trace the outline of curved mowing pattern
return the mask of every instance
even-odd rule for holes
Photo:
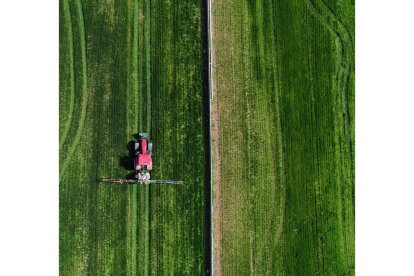
[[[213,38],[215,49],[215,94],[218,104],[218,144],[220,171],[221,216],[214,219],[220,223],[220,264],[215,272],[224,275],[352,275],[354,271],[354,130],[354,112],[353,108],[354,90],[353,32],[354,8],[352,2],[296,0],[288,1],[246,1],[224,0],[215,2]]]
[[[87,91],[87,84],[86,61],[85,34],[85,31],[83,15],[82,4],[80,0],[76,1],[76,9],[77,15],[79,19],[77,23],[78,27],[79,36],[82,38],[80,40],[81,58],[82,65],[81,70],[82,74],[81,87],[82,92],[81,111],[79,118],[79,124],[75,136],[69,138],[73,138],[72,144],[69,147],[68,151],[63,160],[63,164],[60,170],[60,180],[64,174],[69,162],[77,147],[81,137],[86,117],[87,105],[88,96]]]
[[[62,127],[63,131],[59,141],[59,147],[62,148],[63,144],[66,140],[71,124],[73,116],[75,97],[75,82],[74,64],[73,41],[73,37],[72,22],[70,10],[68,1],[63,1],[62,6],[63,6],[64,14],[65,24],[64,24],[67,29],[67,37],[68,45],[67,43],[69,59],[70,77],[70,81],[68,85],[70,86],[70,91],[69,108],[68,117]]]
[[[334,127],[335,131],[336,155],[336,177],[338,206],[339,210],[338,215],[338,221],[340,232],[340,240],[345,256],[344,262],[351,266],[354,260],[354,254],[353,250],[354,236],[353,231],[344,231],[349,228],[349,224],[353,229],[354,219],[353,210],[348,207],[353,205],[353,173],[354,169],[353,156],[354,156],[353,149],[354,148],[350,123],[350,109],[347,95],[350,76],[353,60],[353,42],[348,30],[329,7],[322,1],[307,1],[311,11],[332,34],[335,38],[336,54],[336,72],[335,79],[336,101],[333,106],[334,114],[336,114]]]
[[[128,129],[126,110],[126,73],[129,68],[125,65],[127,48],[125,42],[127,36],[126,31],[112,28],[128,16],[124,5],[118,5],[116,12],[108,2],[96,7],[93,2],[68,1],[72,15],[74,47],[75,84],[75,110],[68,138],[61,147],[60,188],[60,275],[86,275],[120,274],[125,275],[127,271],[134,271],[133,265],[135,262],[130,257],[133,230],[128,232],[131,215],[131,189],[120,187],[116,189],[100,185],[96,180],[100,177],[125,174],[124,170],[118,166],[118,157],[125,153],[125,145],[132,130]],[[61,41],[66,39],[67,33],[61,32]],[[60,70],[71,70],[64,63]],[[61,74],[69,77],[61,82],[70,82],[69,74]],[[70,109],[67,104],[63,109]],[[67,24],[62,19],[61,24]]]

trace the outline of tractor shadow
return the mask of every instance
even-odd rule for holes
[[[127,143],[126,148],[128,150],[128,154],[123,156],[120,156],[119,161],[119,166],[130,172],[124,177],[127,179],[135,179],[134,165],[135,149],[135,144],[136,140],[132,140]],[[133,136],[136,137],[136,135]]]

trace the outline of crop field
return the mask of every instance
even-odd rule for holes
[[[210,84],[206,75],[206,1],[184,0],[134,0],[122,1],[60,0],[60,118],[59,140],[60,152],[59,233],[60,275],[203,275],[213,265],[215,275],[354,275],[354,1],[314,0],[269,1],[251,0],[211,0],[212,77]],[[99,182],[99,178],[125,178],[129,172],[129,149],[134,134],[147,131],[154,144],[152,179],[184,180],[181,186],[132,185],[106,184]],[[210,217],[210,176],[213,180],[213,213]],[[207,96],[209,84],[212,88],[211,107]],[[210,251],[210,234],[213,242],[213,256]],[[213,167],[210,172],[210,153]]]
[[[214,0],[213,5],[213,82],[213,133],[214,249],[213,265],[216,275],[354,275],[354,1],[312,0],[271,1],[249,0]]]
[[[60,142],[60,191],[59,195],[60,233],[60,275],[169,275],[176,274],[201,275],[206,268],[205,217],[204,197],[207,165],[206,132],[202,55],[201,20],[201,1],[186,0],[172,1],[156,0],[114,1],[60,0]],[[154,145],[154,164],[153,179],[170,179],[183,180],[185,184],[181,186],[156,186],[103,184],[98,181],[102,177],[124,178],[129,172],[122,166],[128,153],[127,145],[136,132],[149,132]]]

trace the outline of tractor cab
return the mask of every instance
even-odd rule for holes
[[[149,140],[148,133],[140,133],[136,139],[134,143],[134,158],[133,158],[135,174],[135,179],[118,179],[104,178],[100,181],[107,183],[116,183],[121,184],[125,183],[132,184],[139,184],[143,185],[152,184],[172,184],[174,185],[179,184],[183,184],[183,181],[178,180],[150,180],[150,172],[152,169],[152,144]]]
[[[152,170],[152,143],[148,141],[148,133],[139,133],[139,137],[135,143],[135,151],[134,166],[137,173],[136,175],[137,179],[148,180],[150,179],[149,171]]]

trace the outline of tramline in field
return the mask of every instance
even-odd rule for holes
[[[116,183],[120,184],[124,183],[139,184],[183,184],[183,181],[171,180],[150,180],[150,172],[152,169],[152,148],[153,144],[148,139],[148,133],[140,133],[137,140],[134,144],[134,161],[135,179],[115,179],[103,178],[101,182],[110,183]]]

